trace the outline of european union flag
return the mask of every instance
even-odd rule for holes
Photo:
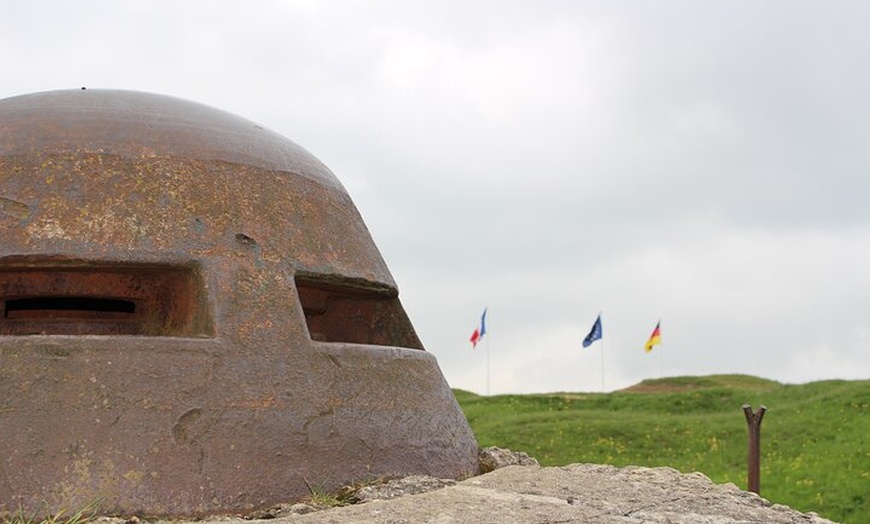
[[[583,348],[590,346],[594,342],[602,338],[602,327],[600,313],[590,332],[585,338],[582,343]]]

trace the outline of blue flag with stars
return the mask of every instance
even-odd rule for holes
[[[591,329],[591,330],[582,342],[582,346],[585,348],[589,346],[594,342],[602,338],[602,327],[600,313]]]

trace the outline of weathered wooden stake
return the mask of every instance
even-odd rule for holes
[[[764,405],[760,406],[757,412],[753,413],[751,406],[747,404],[742,406],[748,426],[748,490],[760,495],[760,428],[763,416],[767,409]]]

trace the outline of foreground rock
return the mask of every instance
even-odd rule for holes
[[[292,514],[269,520],[269,524],[344,524],[367,523],[398,524],[427,523],[535,524],[556,523],[635,524],[647,523],[692,524],[782,523],[819,524],[832,522],[813,514],[804,514],[781,505],[772,504],[752,493],[742,491],[732,484],[716,485],[701,473],[683,474],[669,468],[614,467],[603,465],[576,464],[562,467],[510,466],[429,492],[384,500],[379,500],[307,514]],[[252,522],[222,518],[220,524]]]
[[[487,473],[505,467],[514,465],[525,466],[539,466],[538,461],[524,452],[511,450],[497,447],[487,447],[480,451],[478,457],[481,473]]]

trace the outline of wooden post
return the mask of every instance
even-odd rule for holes
[[[760,428],[763,416],[767,409],[764,405],[760,406],[757,412],[753,413],[751,406],[747,404],[742,406],[748,426],[748,491],[760,494]]]

